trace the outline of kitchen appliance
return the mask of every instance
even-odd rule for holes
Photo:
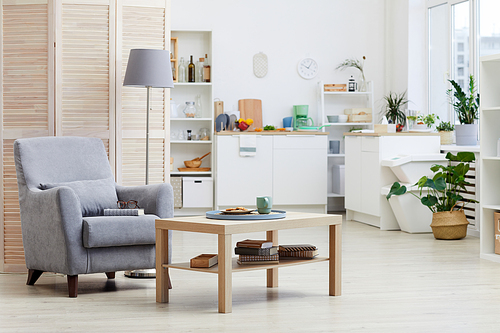
[[[293,108],[293,127],[296,131],[299,127],[314,126],[314,122],[312,118],[308,116],[308,105],[294,105]],[[308,125],[308,120],[312,121],[310,125]]]

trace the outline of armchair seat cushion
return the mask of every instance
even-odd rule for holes
[[[83,217],[83,244],[85,248],[96,248],[137,245],[155,245],[155,219],[159,219],[156,215],[148,214],[139,216],[105,216]]]

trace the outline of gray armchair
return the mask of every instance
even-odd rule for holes
[[[70,297],[77,297],[79,274],[104,273],[110,278],[114,278],[115,271],[155,268],[155,219],[173,217],[173,192],[170,184],[164,184],[130,187],[116,186],[102,140],[95,138],[65,137],[43,137],[38,138],[19,139],[14,142],[14,153],[18,184],[23,242],[28,273],[27,285],[33,285],[43,272],[55,272],[67,275],[69,293]],[[146,214],[138,216],[102,216],[105,208],[117,208],[117,200],[136,200]]]

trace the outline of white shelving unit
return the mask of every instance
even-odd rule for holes
[[[213,134],[214,125],[213,114],[213,91],[212,32],[208,30],[171,30],[171,37],[177,39],[177,67],[180,63],[180,58],[184,57],[186,67],[189,62],[190,55],[193,55],[193,61],[196,65],[199,58],[204,57],[207,53],[211,69],[211,82],[175,82],[174,87],[171,91],[171,97],[177,106],[178,118],[170,118],[170,129],[172,133],[170,143],[171,157],[174,157],[173,169],[170,173],[171,176],[196,177],[212,177],[214,161]],[[201,96],[202,107],[201,118],[186,118],[182,112],[186,102],[195,102],[197,95]],[[201,168],[212,168],[206,172],[181,172],[177,168],[185,168],[184,161],[203,156],[208,152],[212,153],[202,160]],[[175,216],[201,214],[207,211],[207,207],[199,208],[183,208],[174,210]],[[201,128],[207,128],[210,140],[194,140]],[[179,140],[178,135],[181,130],[187,138],[187,130],[191,130],[193,141]],[[175,69],[178,77],[178,68]]]
[[[319,98],[318,117],[318,122],[320,126],[326,124],[331,126],[321,129],[325,132],[328,132],[328,140],[338,140],[340,143],[340,154],[328,154],[328,171],[328,187],[327,198],[338,198],[340,199],[329,200],[329,211],[343,209],[345,205],[340,201],[345,195],[333,192],[333,177],[332,166],[335,164],[345,164],[344,133],[349,131],[352,127],[367,129],[373,129],[375,114],[374,116],[373,82],[367,82],[367,92],[333,92],[325,91],[325,86],[323,80],[318,83]],[[372,122],[356,122],[328,123],[327,115],[344,115],[344,109],[350,108],[372,108]]]
[[[494,212],[500,212],[500,158],[497,154],[497,142],[500,137],[500,95],[498,92],[500,89],[500,54],[481,57],[480,66],[480,103],[481,107],[480,114],[481,123],[480,136],[480,172],[481,176],[480,181],[480,257],[482,258],[500,263],[500,255],[494,253],[495,239],[495,233]]]

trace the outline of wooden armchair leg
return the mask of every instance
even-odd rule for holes
[[[27,285],[34,285],[35,283],[41,275],[42,275],[43,271],[30,269],[28,271]]]
[[[78,293],[78,275],[72,275],[74,276],[68,275],[67,276],[67,281],[68,285],[69,297],[76,298]]]
[[[107,272],[105,273],[108,279],[114,279],[115,277],[115,272]]]

